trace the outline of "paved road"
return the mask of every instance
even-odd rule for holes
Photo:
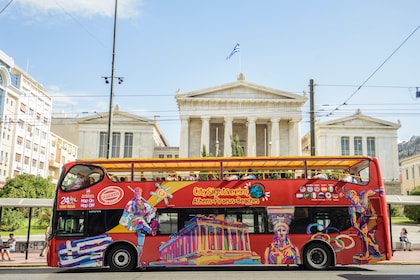
[[[262,279],[271,280],[286,279],[337,280],[400,280],[416,280],[420,279],[420,265],[405,266],[402,270],[401,266],[393,265],[375,265],[371,266],[353,266],[339,267],[330,271],[314,271],[300,270],[294,267],[287,268],[287,267],[272,269],[263,268],[257,269],[253,268],[229,269],[220,269],[216,268],[179,270],[141,271],[121,273],[102,270],[82,270],[78,269],[68,270],[62,270],[47,268],[5,268],[0,270],[0,279],[15,280],[51,280],[55,279],[66,280],[82,279],[97,280],[133,279],[148,280],[160,280],[164,279],[177,280],[193,279],[206,280],[230,280],[234,279],[249,280]]]

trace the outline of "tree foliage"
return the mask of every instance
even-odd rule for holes
[[[0,192],[0,197],[9,198],[53,198],[55,188],[54,184],[47,179],[37,176],[29,174],[23,174],[17,176],[14,178],[8,178],[3,188]]]
[[[404,207],[404,212],[405,216],[414,221],[418,223],[420,223],[420,206],[418,205],[407,205],[405,206]],[[420,195],[420,186],[417,186],[417,187],[410,191],[410,195]]]
[[[239,137],[236,133],[236,135],[234,138],[232,135],[230,136],[231,140],[232,156],[235,157],[239,157],[244,155],[244,151],[242,145],[241,147]]]
[[[28,174],[17,175],[15,178],[8,178],[4,186],[0,191],[0,197],[7,198],[53,198],[55,188],[54,184],[47,179],[37,176]],[[4,208],[2,212],[1,227],[4,230],[9,231],[13,231],[19,228],[24,224],[25,220],[29,215],[29,209],[25,208]],[[48,225],[51,214],[51,209],[35,209],[32,216],[38,217],[38,226],[45,227]]]

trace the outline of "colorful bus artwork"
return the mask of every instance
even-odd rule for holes
[[[351,265],[370,264],[383,260],[389,260],[392,254],[385,192],[377,159],[368,157],[218,157],[179,159],[126,159],[80,160],[65,164],[58,182],[54,203],[47,261],[49,266],[66,268],[81,267],[104,267],[117,271],[128,271],[137,268],[160,267],[218,266],[289,265],[304,266],[313,270],[323,270],[336,265]]]

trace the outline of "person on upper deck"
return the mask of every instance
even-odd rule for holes
[[[316,171],[316,175],[313,176],[312,179],[320,179],[324,180],[328,179],[328,176],[324,173],[323,173],[321,169],[317,169]]]

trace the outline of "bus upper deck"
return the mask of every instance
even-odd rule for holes
[[[226,175],[237,174],[239,178],[245,174],[251,172],[260,179],[290,179],[311,178],[316,172],[316,170],[322,170],[331,179],[338,179],[343,177],[343,170],[348,170],[354,177],[358,178],[358,182],[365,182],[369,180],[370,175],[369,170],[371,158],[367,157],[250,157],[231,157],[227,158],[217,157],[206,157],[208,158],[170,159],[98,159],[92,160],[88,159],[76,161],[72,164],[82,163],[85,165],[95,165],[100,166],[105,169],[109,176],[115,180],[136,181],[156,181],[164,180],[171,175],[175,175],[175,180],[191,180],[191,174],[198,180],[224,179]],[[103,174],[99,174],[95,176],[103,176]],[[83,172],[81,169],[81,173],[85,173],[90,171]]]

